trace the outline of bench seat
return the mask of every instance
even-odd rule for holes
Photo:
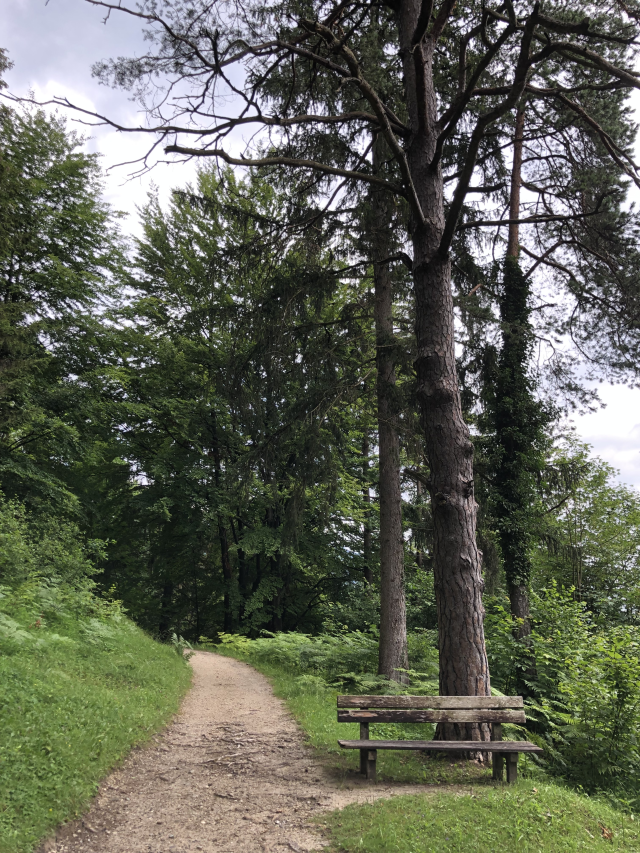
[[[423,740],[397,740],[393,741],[377,740],[339,740],[338,744],[345,749],[377,749],[417,750],[428,751],[485,752],[506,753],[517,752],[542,754],[543,749],[530,742],[526,741],[445,741]]]

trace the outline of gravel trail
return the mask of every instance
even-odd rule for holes
[[[107,777],[87,814],[80,820],[66,825],[41,846],[39,853],[271,853],[306,853],[323,849],[325,841],[311,821],[317,814],[355,802],[367,802],[379,797],[425,790],[425,786],[372,786],[355,773],[340,774],[322,764],[304,744],[303,735],[281,701],[274,696],[266,678],[244,663],[211,653],[198,652],[190,659],[194,672],[193,685],[173,723],[145,747],[135,748],[120,768]]]

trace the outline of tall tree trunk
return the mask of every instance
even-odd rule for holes
[[[246,598],[248,586],[247,569],[247,564],[245,552],[239,545],[239,538],[242,534],[243,528],[242,518],[238,517],[237,522],[237,529],[232,517],[230,517],[229,521],[238,559],[238,580],[239,592],[242,599]]]
[[[490,682],[483,627],[481,556],[476,544],[476,523],[477,505],[474,497],[472,441],[462,415],[454,352],[454,322],[450,257],[438,251],[444,228],[444,186],[440,165],[431,167],[438,137],[437,102],[433,77],[433,38],[414,43],[421,7],[419,0],[401,0],[398,10],[399,33],[411,135],[407,142],[408,165],[425,221],[414,215],[410,224],[413,253],[413,274],[415,295],[417,352],[417,389],[429,468],[434,530],[434,582],[437,604],[440,660],[440,692],[444,695],[490,695]],[[444,726],[439,736],[483,739],[489,735],[481,726]]]
[[[506,256],[503,276],[503,285],[500,303],[503,337],[496,387],[496,442],[500,456],[494,480],[496,495],[496,517],[512,617],[519,622],[514,634],[521,639],[531,634],[529,595],[528,590],[531,570],[530,545],[530,514],[533,497],[531,463],[540,426],[540,406],[532,396],[528,371],[528,365],[532,335],[529,319],[529,286],[516,257]]]
[[[424,510],[421,503],[421,499],[424,491],[423,485],[420,479],[416,479],[416,495],[419,505],[418,511],[421,526],[424,522]],[[422,569],[424,564],[423,553],[420,545],[416,544],[416,564],[419,569]]]
[[[284,593],[284,581],[281,576],[282,574],[282,557],[280,552],[276,552],[276,556],[270,558],[271,569],[272,575],[280,579],[282,582],[277,592],[272,601],[273,610],[273,614],[270,627],[273,632],[281,632],[283,629],[282,604]]]
[[[221,555],[222,570],[224,583],[224,629],[225,633],[232,633],[234,629],[234,622],[232,610],[232,596],[233,574],[230,556],[227,531],[220,515],[218,517],[218,533]]]
[[[379,673],[395,681],[406,682],[406,676],[401,670],[408,669],[404,577],[404,547],[401,510],[400,457],[397,417],[395,359],[396,342],[393,325],[393,288],[388,261],[393,249],[391,199],[386,191],[372,190],[372,258],[374,266],[374,313],[376,345],[378,439],[379,449],[380,555],[380,612]],[[382,141],[379,137],[374,143],[373,150],[374,170],[379,170],[383,161]]]
[[[219,511],[217,515],[218,537],[220,549],[223,580],[224,586],[224,595],[223,604],[224,608],[223,625],[224,633],[233,633],[235,626],[235,621],[233,612],[234,574],[230,556],[228,534],[223,515]],[[217,432],[217,424],[214,417],[212,423],[214,467],[215,482],[218,501],[221,487],[221,460]]]
[[[251,592],[252,594],[256,592],[259,587],[260,583],[262,579],[262,569],[261,554],[256,552],[255,559],[255,576],[254,581],[252,585]]]
[[[513,160],[511,177],[510,192],[509,224],[506,257],[519,258],[519,225],[517,221],[520,215],[520,204],[522,164],[524,135],[525,113],[524,104],[517,109],[515,127]]]
[[[173,604],[174,583],[170,580],[165,580],[162,587],[160,610],[158,625],[158,632],[161,640],[168,640],[170,631],[176,627],[173,623],[174,616],[175,616]]]
[[[197,637],[200,637],[200,609],[199,605],[198,582],[197,573],[194,571],[192,575],[193,587],[194,591],[195,627],[195,632]]]
[[[510,221],[500,300],[502,341],[495,392],[495,418],[496,440],[499,456],[495,477],[497,521],[512,616],[519,621],[515,636],[523,640],[531,634],[528,587],[531,569],[529,515],[533,494],[531,478],[531,459],[540,430],[540,407],[533,397],[529,372],[529,360],[533,337],[529,317],[530,286],[519,265],[519,228],[516,221],[519,217],[525,110],[522,104],[516,114],[510,200]]]
[[[371,517],[371,499],[369,483],[369,456],[370,450],[369,433],[367,429],[364,434],[362,443],[363,473],[364,486],[362,491],[363,499],[365,505],[363,535],[363,573],[365,580],[369,585],[372,583],[373,577],[371,566],[372,552]]]

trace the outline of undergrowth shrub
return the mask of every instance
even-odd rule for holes
[[[572,592],[553,587],[531,595],[532,631],[529,648],[514,640],[512,622],[506,604],[495,600],[488,602],[486,626],[487,643],[492,680],[504,693],[510,693],[514,684],[525,682],[529,693],[525,703],[532,737],[546,750],[540,761],[549,771],[588,791],[602,791],[637,802],[640,798],[640,630],[635,626],[601,626],[583,604],[574,600]]]
[[[77,526],[70,521],[47,515],[30,516],[20,502],[6,499],[0,492],[0,585],[15,587],[33,578],[56,578],[73,586],[81,584],[95,572],[94,563],[95,559],[103,556],[105,544],[100,540],[87,540],[81,534]]]
[[[251,662],[275,664],[291,672],[321,680],[325,685],[347,692],[368,694],[400,692],[437,693],[437,651],[435,647],[435,632],[418,632],[409,635],[408,644],[411,668],[407,671],[410,677],[410,686],[401,685],[377,674],[378,652],[378,639],[375,633],[366,634],[357,630],[338,634],[324,634],[313,636],[294,632],[271,634],[263,632],[264,636],[253,640],[241,635],[221,634],[219,649]],[[207,644],[206,638],[200,638]]]

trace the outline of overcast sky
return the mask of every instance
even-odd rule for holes
[[[26,95],[31,88],[39,100],[61,96],[111,117],[124,124],[142,123],[142,119],[125,93],[100,86],[91,76],[91,64],[103,58],[141,54],[144,48],[138,21],[123,14],[113,14],[105,25],[103,11],[82,0],[13,0],[4,0],[0,5],[0,46],[7,48],[15,67],[6,75],[11,91],[17,95]],[[577,434],[593,446],[594,451],[620,471],[620,481],[640,488],[640,390],[631,390],[623,386],[600,385],[599,392],[606,407],[593,414],[574,417]],[[107,198],[113,205],[129,214],[130,230],[136,231],[135,207],[144,201],[151,182],[156,184],[165,199],[172,186],[180,186],[193,178],[193,165],[176,163],[169,166],[160,166],[149,175],[133,180],[127,180],[127,168],[111,168],[107,174]],[[92,136],[87,145],[89,150],[101,152],[104,169],[140,156],[149,144],[149,139],[120,134],[104,129],[96,128],[84,131]]]

